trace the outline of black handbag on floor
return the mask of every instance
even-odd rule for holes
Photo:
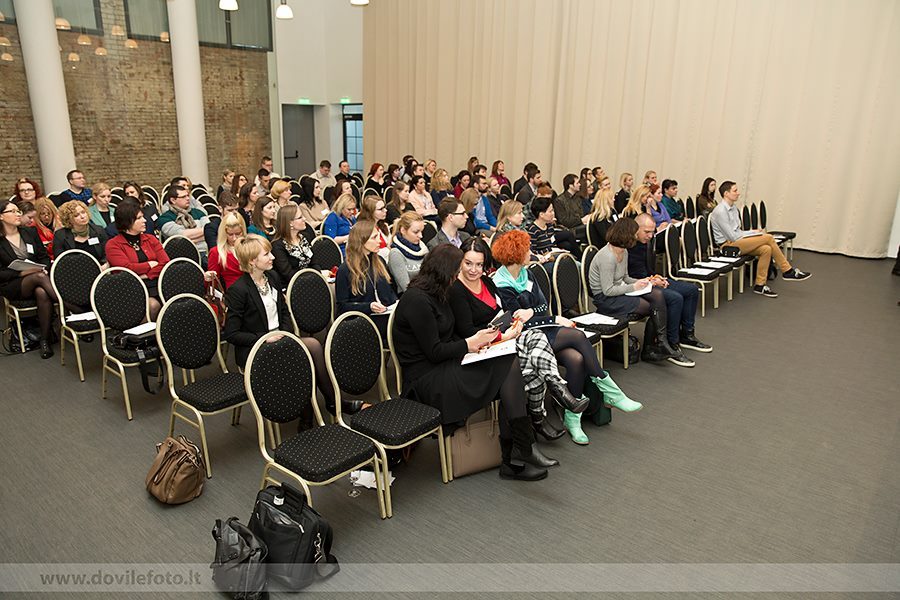
[[[232,517],[223,523],[219,518],[211,532],[216,544],[214,562],[210,566],[213,570],[213,580],[221,591],[232,594],[235,600],[262,600],[268,597],[266,590],[267,581],[265,560],[267,555],[266,545],[252,533],[249,528],[240,523],[236,517]]]
[[[622,340],[618,337],[603,340],[603,353],[604,359],[608,359],[620,363],[624,363],[623,348]],[[637,337],[629,334],[628,353],[629,366],[640,362],[641,346]]]
[[[332,529],[326,520],[308,505],[304,493],[283,482],[280,486],[269,486],[258,492],[255,506],[249,522],[250,530],[265,543],[268,550],[268,581],[277,583],[292,591],[298,591],[312,584],[316,578],[326,579],[340,571],[337,558],[330,553],[333,537]]]
[[[116,348],[127,351],[134,351],[137,355],[143,388],[150,394],[156,394],[163,386],[165,378],[160,349],[157,342],[155,330],[139,334],[119,333],[112,338],[111,343]],[[149,382],[150,377],[157,377],[156,389],[151,389]],[[154,364],[156,372],[152,373]]]

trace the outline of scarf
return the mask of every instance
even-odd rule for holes
[[[403,237],[402,235],[398,234],[393,239],[392,247],[398,249],[403,256],[410,260],[417,261],[423,260],[428,251],[428,247],[421,243],[414,245]]]
[[[313,255],[312,249],[310,244],[306,238],[301,234],[298,234],[298,245],[292,245],[289,241],[285,239],[284,242],[285,249],[289,255],[298,260],[301,268],[305,268],[309,265]]]
[[[521,268],[518,278],[513,278],[511,274],[505,266],[501,266],[494,274],[492,278],[497,287],[505,287],[514,289],[518,294],[526,291],[529,281],[528,270],[524,267]]]
[[[196,227],[196,224],[188,208],[187,210],[179,208],[170,203],[170,208],[176,215],[175,223],[187,229],[192,229]]]
[[[76,230],[74,226],[70,229],[76,237],[89,237],[90,233],[90,225],[86,223],[83,230]]]

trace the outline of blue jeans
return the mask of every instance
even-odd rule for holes
[[[670,344],[678,344],[680,339],[679,326],[686,330],[693,330],[695,325],[695,318],[699,297],[699,288],[694,284],[687,282],[668,279],[669,287],[661,289],[667,308],[667,336]]]

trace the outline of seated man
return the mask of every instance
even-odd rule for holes
[[[156,224],[161,234],[161,240],[164,241],[175,235],[181,235],[191,240],[197,248],[201,257],[201,264],[205,265],[208,248],[204,235],[204,229],[209,221],[208,215],[199,210],[190,207],[191,193],[183,186],[171,186],[167,192],[166,198],[169,208],[159,216]]]
[[[678,185],[677,181],[670,179],[665,179],[662,183],[662,191],[663,195],[661,201],[668,212],[672,221],[682,221],[685,217],[684,211],[682,210],[681,205],[677,202],[676,198],[678,191]]]
[[[753,292],[773,299],[778,296],[766,283],[769,265],[773,255],[785,281],[801,281],[809,278],[812,274],[803,272],[792,267],[771,235],[761,230],[741,230],[741,221],[738,209],[735,205],[740,195],[737,184],[731,181],[724,181],[718,189],[725,202],[716,206],[710,215],[710,220],[714,241],[717,245],[737,247],[742,255],[751,255],[759,258]]]
[[[628,250],[628,275],[635,279],[649,278],[654,286],[660,288],[666,304],[667,312],[667,337],[670,344],[676,351],[681,346],[702,352],[711,352],[712,348],[695,337],[695,320],[699,294],[699,287],[691,282],[673,280],[658,276],[655,271],[655,257],[653,239],[656,229],[655,222],[650,215],[643,213],[634,218],[638,225],[635,246]],[[677,357],[669,357],[669,361],[679,365]]]
[[[67,173],[67,180],[70,186],[59,194],[55,205],[58,207],[70,200],[77,200],[89,205],[92,195],[92,190],[86,187],[85,175],[80,170],[73,170]]]
[[[433,238],[428,242],[427,247],[431,250],[442,244],[450,243],[459,248],[465,240],[472,236],[461,230],[466,224],[468,216],[463,205],[454,197],[450,196],[441,201],[438,207],[438,216],[441,222],[441,227]]]
[[[314,179],[318,180],[323,191],[326,187],[333,187],[338,183],[335,177],[331,175],[331,163],[327,160],[322,160],[319,165],[319,169],[309,176]]]

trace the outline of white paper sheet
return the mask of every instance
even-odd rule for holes
[[[156,322],[148,322],[129,329],[124,331],[122,333],[133,335],[139,335],[148,332],[156,330]]]
[[[95,312],[87,312],[85,313],[71,314],[66,316],[66,322],[71,323],[71,322],[86,321],[96,320]]]
[[[617,319],[598,313],[589,313],[571,319],[575,322],[584,325],[614,325],[618,323]]]
[[[461,364],[466,365],[506,355],[517,353],[516,344],[516,340],[512,339],[501,343],[494,344],[481,351],[473,353],[467,353],[462,359]]]

